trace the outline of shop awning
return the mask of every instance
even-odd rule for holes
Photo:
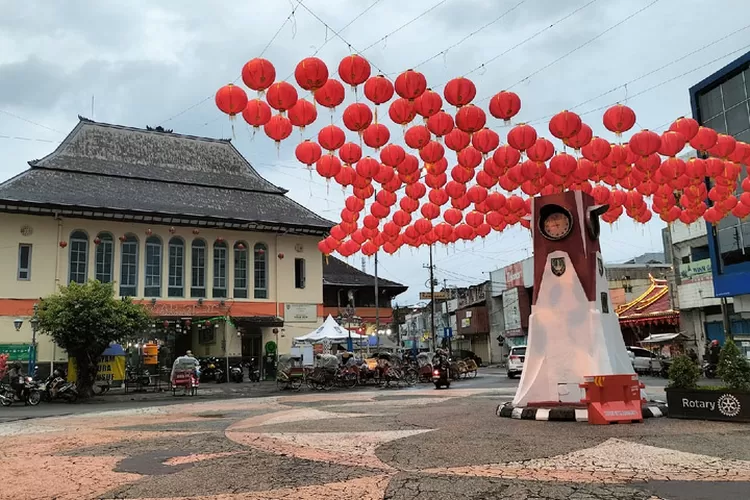
[[[639,343],[643,344],[659,344],[668,343],[681,340],[686,340],[687,336],[682,333],[670,333],[666,334],[654,334],[650,335]]]

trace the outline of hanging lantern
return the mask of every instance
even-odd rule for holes
[[[475,185],[468,189],[466,193],[467,198],[474,204],[478,204],[483,202],[487,199],[488,193],[488,189],[478,185]]]
[[[706,127],[700,126],[694,137],[689,142],[692,147],[698,151],[703,152],[707,151],[713,147],[718,141],[718,133],[714,130]]]
[[[476,85],[470,80],[464,77],[460,77],[451,80],[446,84],[443,93],[447,102],[456,107],[459,108],[470,103],[476,97]]]
[[[445,151],[443,145],[436,141],[430,141],[419,151],[420,157],[425,163],[431,164],[436,162],[444,157]]]
[[[145,236],[151,236],[153,233],[152,229],[148,228],[143,232],[147,235]]]
[[[296,146],[295,153],[296,158],[302,163],[310,167],[320,159],[322,154],[321,147],[316,143],[308,139]]]
[[[419,208],[419,203],[418,198],[415,199],[408,196],[408,193],[406,197],[399,199],[399,207],[403,210],[409,213],[413,213],[415,211]]]
[[[413,155],[409,154],[405,154],[405,156],[401,163],[397,165],[398,172],[406,175],[417,172],[419,169],[419,160]]]
[[[431,140],[431,134],[429,129],[425,126],[421,125],[413,126],[407,129],[404,135],[404,141],[410,148],[419,150]]]
[[[325,63],[317,57],[308,57],[299,62],[295,68],[294,75],[298,85],[303,89],[314,93],[324,85],[328,79],[329,72]]]
[[[322,240],[318,242],[318,249],[323,255],[327,256],[331,253],[333,249],[330,248],[327,240]]]
[[[460,165],[468,169],[472,169],[472,170],[481,164],[483,159],[482,153],[480,152],[472,146],[469,146],[457,153],[457,160]]]
[[[354,164],[360,160],[362,156],[362,150],[360,146],[354,143],[346,143],[341,146],[338,151],[339,157],[343,163],[350,165]]]
[[[360,212],[364,207],[364,202],[361,200],[353,196],[348,196],[345,201],[345,205],[346,209],[352,212]]]
[[[314,105],[305,99],[299,99],[288,111],[287,115],[292,125],[298,127],[302,130],[307,126],[313,123],[317,117],[317,111]]]
[[[459,210],[465,210],[471,203],[465,195],[455,198],[451,198],[451,205],[455,208]],[[465,194],[465,186],[461,185]]]
[[[612,132],[616,133],[618,137],[623,133],[631,129],[635,125],[636,117],[632,109],[627,106],[618,104],[607,109],[603,116],[603,123],[606,128]]]
[[[438,188],[433,188],[430,192],[428,196],[429,201],[438,206],[442,206],[448,202],[449,198],[448,194],[442,189],[439,188],[446,183],[448,177],[444,174],[441,174],[443,181]]]
[[[343,187],[346,187],[352,185],[357,175],[355,171],[352,167],[348,166],[343,166],[339,173],[335,177],[336,182]],[[341,150],[338,152],[341,153]]]
[[[425,91],[427,86],[425,77],[422,73],[409,69],[398,76],[394,83],[394,87],[397,94],[402,98],[412,101],[422,95]]]
[[[416,112],[426,119],[432,116],[441,110],[443,102],[442,99],[438,93],[431,90],[432,89],[427,89],[423,94],[414,100],[414,108]]]
[[[559,139],[564,140],[572,137],[580,131],[582,124],[580,116],[573,112],[565,110],[553,116],[549,123],[549,129],[553,136]]]
[[[578,163],[574,157],[565,153],[558,153],[551,158],[549,165],[550,171],[557,175],[564,177],[572,174],[577,169]]]
[[[483,128],[471,136],[471,139],[473,147],[482,153],[486,155],[492,152],[499,146],[500,138],[498,134],[492,130],[487,128]]]
[[[343,117],[343,122],[346,128],[355,132],[361,132],[367,128],[373,121],[373,114],[369,107],[363,103],[352,103],[344,110]]]
[[[93,241],[93,243],[97,246],[101,243],[101,239],[99,237],[95,237]]]
[[[732,136],[725,134],[718,134],[715,145],[707,150],[708,153],[715,156],[726,160],[736,148],[737,141]]]
[[[467,133],[472,134],[484,128],[486,123],[486,115],[482,109],[474,105],[469,104],[460,108],[457,112],[455,118],[456,127]]]
[[[258,92],[262,92],[269,88],[274,82],[276,75],[275,68],[271,62],[262,58],[254,58],[246,63],[243,67],[241,75],[243,81],[247,87]]]
[[[506,122],[509,122],[513,117],[517,115],[521,107],[521,101],[517,94],[507,91],[502,91],[491,98],[489,105],[490,114],[497,119],[502,119]]]
[[[469,134],[457,128],[455,128],[446,135],[444,140],[446,147],[456,152],[460,151],[467,147],[470,143],[472,138]]]
[[[340,148],[345,143],[346,139],[344,131],[335,125],[328,125],[320,130],[318,134],[318,142],[322,147],[330,152],[332,152]]]
[[[441,110],[430,117],[427,122],[427,126],[430,132],[431,132],[438,137],[442,137],[451,132],[454,128],[454,121],[452,116]]]
[[[363,57],[357,54],[353,54],[342,59],[338,67],[338,73],[342,81],[348,84],[354,88],[363,83],[370,77],[371,69],[369,62]]]
[[[216,106],[223,112],[231,117],[243,111],[247,105],[248,101],[247,95],[243,89],[232,84],[227,85],[222,87],[216,92],[215,99]]]
[[[323,86],[314,93],[315,101],[320,105],[330,109],[334,109],[344,101],[345,97],[345,90],[343,85],[337,80],[330,77],[323,85]]]
[[[425,219],[432,220],[439,217],[441,211],[439,205],[430,202],[423,205],[420,210],[422,214]]]
[[[60,247],[63,248],[67,247],[67,242],[65,241],[60,241],[59,244]]]
[[[410,198],[414,200],[418,200],[422,198],[426,193],[426,188],[424,184],[418,182],[408,185],[405,189],[405,194]]]
[[[250,125],[256,129],[266,124],[271,119],[272,113],[271,109],[267,103],[258,98],[249,100],[245,108],[242,112],[243,119]]]
[[[289,137],[293,131],[292,125],[289,119],[280,114],[279,114],[272,117],[264,127],[264,131],[268,137],[275,141],[278,145],[283,140]]]
[[[555,152],[554,145],[548,140],[544,138],[537,138],[533,145],[532,145],[526,149],[526,155],[530,160],[538,162],[545,162],[551,159]]]
[[[648,156],[651,154],[658,152],[661,146],[661,138],[658,134],[649,130],[643,130],[636,133],[630,138],[628,145],[630,151],[639,156]]]
[[[327,179],[333,178],[338,174],[342,167],[341,163],[338,157],[337,157],[332,154],[327,154],[319,158],[316,163],[316,170],[319,175]]]
[[[359,160],[356,165],[356,171],[358,175],[366,179],[372,179],[376,175],[377,175],[380,169],[380,163],[376,160],[368,156]]]
[[[376,75],[378,76],[368,78],[364,86],[365,97],[376,105],[382,104],[388,101],[393,97],[394,91],[393,85],[384,75]]]
[[[520,154],[519,150],[509,145],[504,145],[497,148],[494,153],[492,158],[494,164],[498,166],[501,170],[498,176],[502,175],[510,169],[518,164],[520,160]],[[491,174],[493,172],[487,172]]]
[[[282,113],[289,109],[296,104],[298,97],[296,89],[289,83],[282,81],[273,84],[269,87],[266,93],[266,100],[271,107]]]
[[[433,174],[437,175],[446,172],[448,167],[448,161],[444,157],[435,162],[425,164],[425,169],[429,174]]]
[[[451,169],[451,178],[456,182],[464,185],[471,181],[474,175],[474,170],[470,168],[465,167],[461,165],[457,165]],[[465,194],[462,191],[461,195]]]
[[[679,132],[673,131],[664,132],[661,136],[661,141],[658,153],[664,156],[675,156],[681,152],[686,143],[686,138]]]
[[[612,146],[609,141],[595,136],[587,145],[581,148],[582,155],[591,162],[599,162],[605,159],[609,154]]]
[[[376,150],[387,144],[390,138],[390,133],[387,127],[381,124],[373,123],[364,130],[362,136],[364,143],[368,146]]]
[[[200,229],[196,228],[192,230],[192,234],[195,235],[201,234],[200,233]],[[123,237],[124,239],[124,236]]]
[[[411,122],[415,117],[417,113],[413,102],[403,98],[398,98],[391,103],[389,109],[389,116],[394,123],[404,126]]]
[[[398,166],[405,158],[405,153],[404,149],[400,146],[395,144],[389,144],[383,148],[380,152],[380,158],[383,164],[394,168]]]
[[[566,145],[573,148],[578,151],[585,146],[589,144],[593,137],[593,133],[592,128],[585,124],[582,124],[580,130],[573,136],[568,138],[563,141]]]
[[[444,186],[447,181],[447,177],[446,173],[434,174],[428,173],[424,179],[426,185],[434,190],[439,190],[440,193],[444,193],[441,188]],[[431,199],[434,202],[440,205],[444,204],[447,200],[447,194],[444,203],[439,203]]]
[[[686,141],[690,141],[695,136],[699,129],[699,125],[697,121],[691,118],[680,117],[674,122],[669,126],[669,131],[674,131],[679,133],[683,136]]]
[[[169,233],[171,234],[175,234],[177,231],[177,229],[173,226],[169,228]]]
[[[534,128],[527,124],[519,124],[511,129],[508,133],[507,138],[508,144],[512,147],[520,151],[525,151],[535,143],[537,139],[537,134]]]

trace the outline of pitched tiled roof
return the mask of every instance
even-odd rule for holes
[[[82,119],[57,149],[45,158],[29,162],[31,168],[0,185],[0,204],[8,206],[51,206],[93,211],[112,211],[157,215],[171,220],[183,218],[186,225],[195,219],[204,219],[256,229],[284,228],[324,235],[333,224],[285,196],[286,191],[262,178],[229,141],[183,135],[100,123]]]
[[[649,276],[651,284],[647,290],[640,296],[633,300],[616,308],[616,311],[622,324],[628,324],[640,322],[651,322],[663,320],[669,323],[679,320],[679,312],[672,309],[667,281],[653,278],[653,276]]]
[[[374,287],[375,281],[375,277],[360,270],[332,256],[324,257],[323,268],[323,285],[353,286]],[[391,289],[400,293],[407,290],[408,286],[378,277],[378,287]]]

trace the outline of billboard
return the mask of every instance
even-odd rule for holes
[[[701,124],[712,128],[719,132],[731,135],[738,140],[750,143],[750,52],[744,55],[690,88],[690,95],[693,117]],[[744,221],[730,215],[715,226],[707,225],[710,260],[715,296],[722,297],[750,294],[750,220]]]

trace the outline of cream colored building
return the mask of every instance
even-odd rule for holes
[[[0,344],[30,344],[32,335],[29,320],[38,298],[55,292],[60,285],[92,279],[114,283],[117,295],[133,297],[150,307],[155,322],[138,340],[159,340],[173,356],[191,348],[197,356],[259,357],[269,341],[277,342],[280,352],[288,351],[294,336],[308,333],[323,321],[322,259],[316,245],[332,224],[285,196],[286,191],[264,180],[228,141],[180,135],[164,131],[147,130],[104,124],[83,119],[55,151],[42,159],[29,162],[31,168],[0,185]],[[44,335],[38,337],[38,360],[41,367],[51,361],[64,362],[67,356]],[[25,321],[18,332],[13,323],[18,317]]]

